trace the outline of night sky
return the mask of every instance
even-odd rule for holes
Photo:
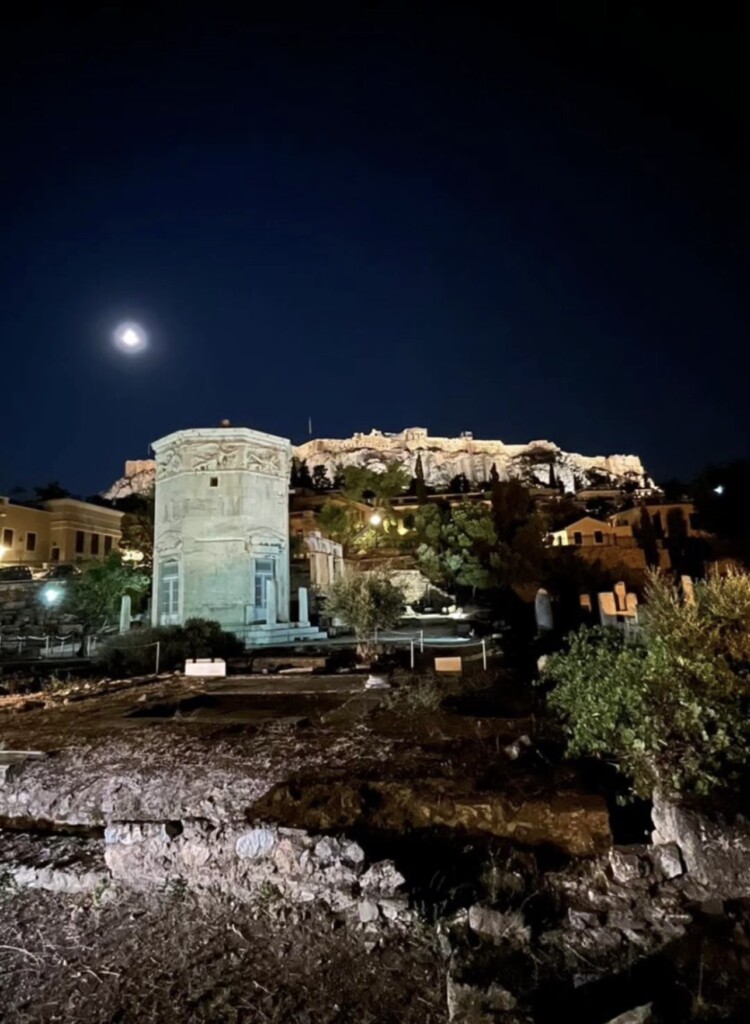
[[[544,437],[583,454],[638,452],[656,478],[694,473],[706,463],[748,455],[748,349],[747,26],[739,8],[736,23],[704,6],[702,22],[686,22],[685,8],[643,3],[526,4],[520,14],[486,21],[465,3],[438,17],[434,4],[308,6],[305,18],[268,4],[277,20],[222,18],[220,5],[150,5],[149,13],[133,14],[134,4],[50,5],[47,15],[19,14],[2,28],[2,263],[0,275],[0,493],[56,479],[82,495],[104,488],[121,473],[123,460],[147,456],[149,441],[175,429],[231,421],[304,441],[310,415],[315,437],[418,425],[443,436],[463,431],[516,443]],[[143,323],[151,338],[147,352],[128,356],[114,349],[110,332],[126,318]]]

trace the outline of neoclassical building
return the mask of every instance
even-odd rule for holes
[[[300,623],[290,623],[288,502],[292,451],[290,440],[249,429],[226,426],[181,430],[153,442],[156,457],[153,617],[154,624],[181,624],[194,617],[216,620],[222,627],[246,638],[249,645],[303,639],[321,634],[307,622],[306,593],[300,595]]]

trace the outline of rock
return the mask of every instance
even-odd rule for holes
[[[285,837],[279,840],[273,850],[272,857],[277,870],[283,875],[292,876],[297,876],[302,874],[302,868],[297,856],[297,850],[291,840]]]
[[[46,753],[39,751],[26,751],[0,750],[0,786],[8,785],[16,781],[23,771],[28,761],[42,760],[46,758]]]
[[[570,907],[567,912],[567,921],[568,925],[572,930],[579,931],[599,926],[600,922],[600,915],[592,911],[578,910]]]
[[[237,855],[242,858],[255,859],[269,857],[276,844],[277,838],[274,832],[267,828],[255,828],[238,837],[235,846]]]
[[[370,867],[359,879],[361,887],[364,892],[377,892],[389,895],[393,894],[405,883],[405,878],[397,870],[392,861],[387,860],[378,862]]]
[[[532,747],[532,743],[530,739],[527,735],[523,735],[509,745],[504,748],[504,752],[509,759],[516,760],[525,751]]]
[[[614,847],[609,854],[610,870],[615,881],[621,884],[627,884],[647,874],[650,869],[647,858],[640,847],[624,848]]]
[[[493,1024],[497,1019],[496,1014],[511,1011],[516,1007],[517,1001],[513,995],[497,983],[484,987],[456,980],[449,975],[447,981],[448,1020],[454,1024]]]
[[[652,1010],[652,1004],[649,1003],[632,1009],[610,1020],[607,1024],[648,1024],[655,1020]]]
[[[336,839],[329,837],[324,837],[314,846],[314,857],[322,864],[329,864],[340,857],[341,853],[340,843]]]
[[[725,906],[723,901],[719,899],[709,899],[701,902],[700,907],[700,911],[704,916],[715,917],[723,917],[725,914]]]
[[[652,858],[656,873],[663,879],[669,880],[684,874],[684,867],[680,853],[680,849],[676,843],[669,843],[653,847]]]
[[[469,908],[468,920],[469,926],[474,932],[495,942],[506,941],[528,944],[531,934],[530,928],[525,925],[523,916],[520,912],[512,911],[505,913],[476,904]]]
[[[370,900],[364,900],[359,903],[357,908],[359,920],[363,924],[375,921],[379,918],[379,909],[377,904]]]
[[[350,840],[341,840],[341,859],[352,865],[358,866],[363,864],[365,857],[364,849],[357,843]]]
[[[745,898],[750,894],[750,822],[740,814],[726,820],[717,815],[709,817],[702,809],[670,802],[655,792],[652,813],[654,826],[653,841],[656,845],[676,844],[690,880],[702,886],[706,891],[723,899]]]
[[[391,921],[406,917],[409,911],[408,906],[408,901],[404,898],[386,898],[378,901],[378,904],[383,917]]]
[[[391,689],[390,685],[386,680],[381,677],[370,675],[364,685],[364,689]]]

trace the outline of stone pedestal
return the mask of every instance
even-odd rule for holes
[[[298,601],[299,605],[298,620],[300,626],[309,626],[309,614],[308,591],[306,587],[300,587],[298,591]]]
[[[535,615],[537,630],[538,633],[544,633],[553,630],[554,625],[551,601],[548,592],[542,588],[538,590],[535,599]]]
[[[121,601],[119,624],[119,633],[122,634],[128,632],[131,627],[131,596],[126,594],[122,596]]]

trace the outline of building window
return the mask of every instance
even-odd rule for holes
[[[83,531],[76,531],[75,540],[75,549],[76,553],[80,554],[84,553],[85,549],[85,535]]]
[[[274,579],[274,563],[273,559],[256,559],[255,564],[254,587],[254,602],[256,610],[267,608],[267,595],[268,583]]]
[[[14,533],[13,529],[7,528],[3,530],[2,541],[3,547],[8,548],[12,548],[14,541]]]
[[[179,621],[179,570],[177,562],[164,562],[160,568],[159,583],[160,589],[159,593],[160,611],[159,620],[162,625],[174,624]]]
[[[210,480],[210,487],[218,487],[218,477],[211,477]]]
[[[91,555],[99,555],[100,539],[98,534],[95,533],[91,535],[90,544],[90,551]]]
[[[110,536],[104,536],[104,554],[107,555],[111,553],[113,544],[113,538]]]
[[[581,532],[576,531],[573,535],[574,543],[576,545],[583,545],[583,536]]]
[[[594,531],[594,540],[596,544],[603,544],[603,531]]]
[[[53,546],[51,550],[50,560],[53,562],[59,562],[60,558],[60,550],[58,546]]]
[[[27,532],[26,537],[26,551],[31,552],[36,551],[37,541],[37,534],[34,532]]]

